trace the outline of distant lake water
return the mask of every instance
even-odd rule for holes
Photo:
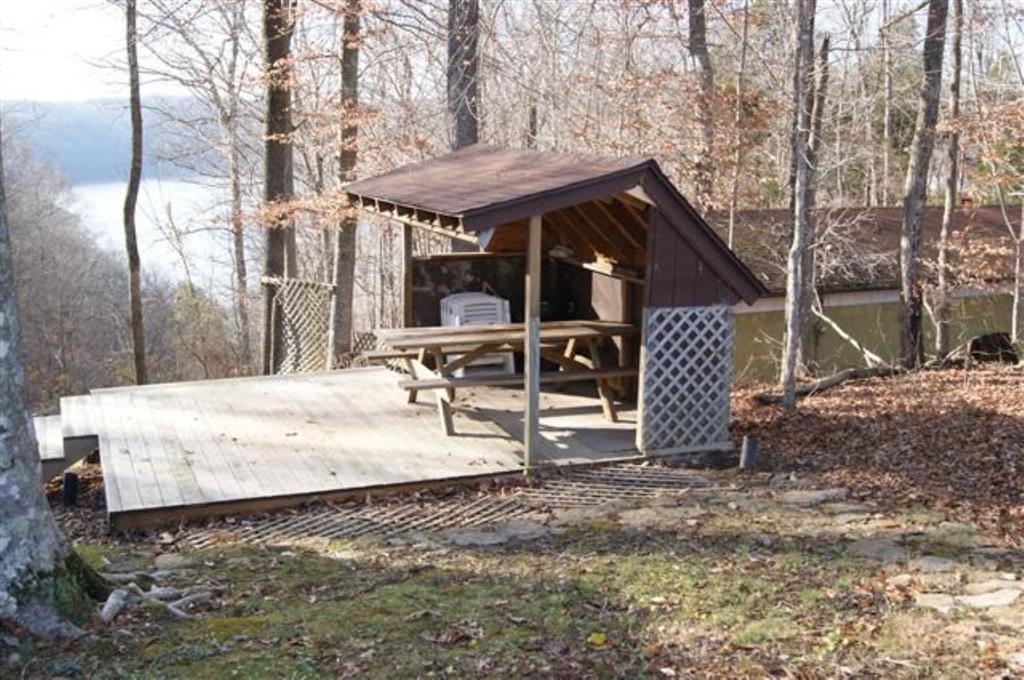
[[[227,251],[228,237],[223,231],[225,210],[222,192],[218,189],[185,181],[145,179],[141,183],[136,213],[137,233],[143,272],[154,272],[172,280],[184,279],[184,266],[167,235],[168,211],[178,229],[189,233],[183,240],[184,249],[188,256],[191,276],[196,283],[210,290],[220,289],[230,280],[231,272]],[[122,214],[127,182],[106,182],[76,185],[72,187],[73,203],[67,208],[78,214],[102,246],[123,256],[125,246]]]

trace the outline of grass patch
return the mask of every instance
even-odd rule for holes
[[[103,654],[85,654],[84,675],[187,678],[268,677],[485,677],[490,676],[641,677],[669,667],[701,675],[767,675],[782,667],[811,676],[857,665],[850,657],[870,659],[892,640],[883,623],[897,608],[865,584],[864,564],[847,558],[829,540],[775,535],[767,545],[752,544],[736,518],[702,523],[698,530],[633,531],[610,524],[578,528],[547,540],[488,549],[398,547],[375,543],[332,545],[323,552],[245,548],[206,551],[192,555],[205,577],[231,585],[225,604],[192,621],[169,620],[160,612],[148,613],[130,637],[111,637]],[[870,635],[855,626],[866,620],[876,622]]]

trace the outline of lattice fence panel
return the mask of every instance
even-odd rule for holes
[[[643,420],[640,427],[640,447],[642,451],[673,449],[695,449],[718,446],[728,442],[729,405],[734,331],[731,310],[724,306],[704,307],[648,308],[645,312],[645,330],[643,376]]]
[[[330,318],[331,286],[320,282],[297,279],[285,279],[278,286],[274,301],[281,324],[283,345],[278,373],[299,373],[325,370],[327,366],[327,344]]]

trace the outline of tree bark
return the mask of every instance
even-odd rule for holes
[[[141,267],[136,234],[135,214],[142,172],[143,136],[139,73],[137,55],[136,0],[126,0],[126,43],[130,90],[131,146],[131,158],[127,191],[123,208],[123,218],[129,277],[130,330],[132,338],[134,371],[136,384],[146,384],[148,380],[145,355],[145,341],[141,292]]]
[[[714,130],[714,73],[707,44],[705,4],[704,0],[688,0],[689,16],[689,51],[698,64],[700,93],[698,100],[698,119],[701,131],[701,138],[694,170],[695,201],[699,210],[706,211],[712,207],[712,201],[714,166],[713,152]]]
[[[911,147],[904,193],[903,218],[899,254],[900,284],[899,311],[900,345],[900,362],[906,368],[913,368],[921,363],[923,356],[922,325],[922,296],[919,273],[921,218],[926,195],[928,174],[935,141],[935,130],[938,116],[948,0],[929,0],[927,28],[923,51],[924,74],[921,89],[916,127]]]
[[[66,549],[43,494],[37,443],[29,410],[24,362],[20,344],[20,332],[2,168],[2,145],[0,145],[0,376],[0,460],[0,602],[0,621],[10,621],[41,636],[72,636],[80,632],[57,614],[54,604],[51,579],[62,563]]]
[[[962,0],[953,0],[952,52],[953,63],[950,87],[949,116],[954,126],[949,135],[948,158],[948,174],[946,179],[943,217],[939,239],[938,249],[936,301],[934,310],[935,322],[935,348],[936,358],[940,361],[945,360],[950,350],[950,315],[948,269],[948,243],[953,215],[956,208],[959,173],[960,133],[957,127],[960,114],[960,87],[962,63],[962,35],[963,17]]]
[[[729,221],[727,244],[731,249],[734,245],[735,228],[738,205],[739,184],[743,147],[743,136],[741,132],[741,128],[743,105],[743,88],[746,69],[748,48],[749,16],[749,0],[744,1],[739,64],[737,68],[735,87],[735,100],[733,121],[734,127],[734,138],[733,167],[730,196]]]
[[[793,136],[793,156],[796,161],[793,196],[794,214],[794,226],[792,240],[787,259],[787,284],[785,306],[785,332],[781,376],[784,406],[795,407],[795,388],[797,365],[800,349],[802,322],[801,318],[803,293],[805,252],[809,245],[811,217],[809,202],[809,188],[812,181],[812,169],[808,155],[808,145],[811,115],[808,97],[810,86],[810,73],[813,67],[813,17],[816,7],[816,0],[797,0],[797,45],[794,83],[796,88],[794,98],[797,108]]]
[[[479,42],[479,0],[449,0],[448,8],[447,63],[447,107],[452,120],[452,149],[456,150],[478,142],[479,137],[478,82],[479,60],[478,48]]]
[[[816,188],[818,161],[822,144],[824,110],[826,105],[829,74],[830,37],[826,35],[822,40],[812,91],[811,126],[807,142],[807,162],[809,169],[809,177],[806,189],[808,247],[804,250],[801,271],[803,278],[800,303],[801,337],[797,367],[808,375],[816,375],[817,368],[813,350],[817,325],[812,309],[816,296],[816,257],[815,242],[817,237],[816,216]]]
[[[236,78],[241,46],[241,28],[244,6],[237,2],[232,8],[231,54],[228,84],[229,101],[226,121],[229,189],[230,199],[230,222],[233,263],[234,302],[239,333],[239,352],[247,374],[252,368],[253,358],[248,299],[248,279],[242,199],[242,180],[239,133],[240,115],[240,95]]]
[[[264,13],[265,64],[267,75],[267,105],[265,149],[264,190],[267,207],[274,217],[266,227],[264,263],[263,273],[265,277],[296,276],[295,233],[291,218],[287,211],[287,204],[293,199],[293,159],[291,109],[291,40],[294,27],[291,0],[264,0]],[[281,348],[281,323],[273,309],[275,287],[264,284],[262,369],[264,374],[274,374],[279,363]]]
[[[359,0],[347,0],[344,10],[341,62],[341,100],[345,122],[340,132],[339,183],[345,184],[354,180],[357,154],[359,90],[358,86],[360,41],[361,4]],[[355,264],[358,221],[354,213],[348,215],[338,226],[334,242],[333,284],[331,319],[330,368],[338,356],[351,351],[352,331],[352,312],[355,281]]]

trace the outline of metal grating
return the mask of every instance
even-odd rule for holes
[[[712,488],[708,480],[691,470],[630,463],[598,467],[579,468],[559,475],[543,478],[535,486],[509,487],[457,497],[423,500],[406,496],[383,499],[375,503],[339,505],[329,504],[283,511],[262,517],[240,520],[233,524],[222,521],[189,532],[182,542],[190,547],[199,549],[222,543],[270,544],[306,540],[340,539],[370,536],[388,537],[413,532],[432,532],[498,523],[540,511],[562,508],[595,506],[614,502],[647,500],[666,494],[680,494]]]
[[[702,447],[718,447],[728,442],[729,403],[733,346],[733,322],[730,308],[725,306],[649,308],[645,311],[645,323],[642,398],[642,421],[639,426],[638,439],[640,450],[646,453],[661,450],[698,450]]]
[[[280,315],[282,331],[283,355],[277,372],[283,374],[321,371],[327,369],[327,347],[332,287],[322,282],[294,279],[284,279],[278,286],[274,299],[276,313]]]

